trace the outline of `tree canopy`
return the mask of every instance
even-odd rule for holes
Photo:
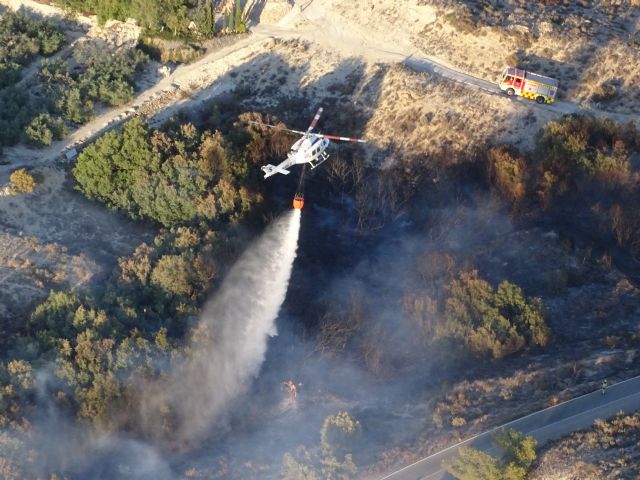
[[[449,287],[450,292],[445,311],[446,320],[443,334],[460,340],[473,352],[480,354],[488,354],[497,359],[517,351],[528,345],[544,346],[550,341],[550,331],[545,322],[542,301],[538,298],[527,298],[520,287],[507,281],[501,282],[497,289],[493,289],[489,283],[479,277],[477,271],[462,272],[458,278],[453,280]]]
[[[195,33],[200,37],[211,37],[214,33],[214,18],[212,0],[157,0],[153,1],[137,0],[59,0],[57,3],[71,12],[91,12],[96,14],[101,24],[111,19],[124,21],[128,18],[134,18],[150,33],[160,33],[166,30],[175,36],[190,36]],[[189,26],[193,20],[198,32],[190,32]]]
[[[443,462],[443,467],[454,477],[459,480],[526,480],[528,471],[537,457],[535,449],[537,443],[535,439],[516,430],[510,429],[496,433],[495,438],[496,442],[504,453],[504,458],[501,460],[474,448],[461,447],[457,456]]]
[[[48,56],[53,54],[62,47],[66,39],[64,34],[53,22],[30,17],[28,13],[9,11],[0,16],[0,88],[15,84],[20,78],[20,68],[30,62],[38,55]]]
[[[121,132],[109,132],[82,152],[73,171],[80,190],[89,197],[99,199],[111,207],[123,209],[135,218],[146,217],[166,226],[188,223],[201,219],[208,221],[233,220],[248,212],[253,205],[260,200],[260,196],[251,190],[247,181],[249,176],[246,155],[237,152],[220,133],[205,132],[200,135],[190,123],[171,131],[150,130],[141,119],[133,119],[124,126]]]

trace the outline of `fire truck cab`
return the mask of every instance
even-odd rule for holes
[[[504,71],[498,85],[500,89],[510,96],[517,95],[534,100],[539,104],[552,103],[555,99],[559,82],[555,79],[514,67],[507,67]]]

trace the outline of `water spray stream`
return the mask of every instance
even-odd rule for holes
[[[190,358],[173,373],[168,402],[178,421],[178,436],[187,439],[203,433],[220,414],[224,412],[234,398],[245,390],[251,379],[257,375],[264,359],[268,338],[276,334],[275,319],[285,298],[297,248],[301,214],[300,210],[292,210],[275,221],[257,241],[246,250],[229,272],[218,292],[204,307],[200,323],[192,342]]]

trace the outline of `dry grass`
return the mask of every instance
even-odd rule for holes
[[[50,289],[60,289],[84,285],[91,280],[93,273],[97,268],[95,264],[83,255],[75,256],[67,254],[64,248],[54,243],[43,244],[35,237],[18,235],[7,232],[0,232],[0,243],[3,247],[0,251],[0,285],[2,292],[0,299],[5,305],[18,309],[28,307],[33,301],[43,299]]]
[[[66,182],[65,171],[53,168],[42,168],[42,182],[31,195],[0,197],[0,218],[2,226],[0,233],[0,318],[6,318],[19,312],[28,313],[35,303],[46,297],[50,290],[88,287],[108,273],[118,256],[127,254],[141,238],[140,232],[114,214],[81,198]]]
[[[360,98],[361,103],[376,106],[367,125],[367,136],[378,148],[404,152],[411,155],[424,155],[445,156],[447,163],[454,164],[468,157],[469,152],[488,142],[509,141],[517,142],[522,139],[526,145],[533,138],[528,132],[537,127],[542,118],[526,109],[517,109],[509,102],[504,99],[483,94],[460,84],[423,73],[416,73],[403,66],[393,66],[385,73],[375,98]]]
[[[359,35],[374,38],[380,43],[388,42],[388,32],[393,32],[394,42],[406,51],[417,47],[419,53],[435,57],[438,61],[493,82],[507,64],[516,64],[558,78],[561,83],[560,96],[576,102],[601,102],[603,108],[629,113],[637,110],[640,103],[640,92],[636,80],[640,73],[640,49],[633,41],[633,32],[639,28],[640,9],[628,8],[628,2],[582,1],[559,0],[535,2],[520,0],[497,0],[492,2],[472,0],[367,0],[363,2],[333,2],[325,20],[332,24],[339,20]]]
[[[626,28],[634,26],[639,12],[600,2],[580,2],[587,7],[576,6],[566,2],[546,2],[555,4],[546,8],[537,2],[502,2],[501,15],[492,15],[491,5],[484,1],[482,7],[471,2],[456,2],[432,0],[430,4],[441,7],[435,22],[429,23],[415,39],[415,44],[427,54],[432,55],[460,69],[493,82],[506,64],[515,64],[558,78],[561,83],[560,96],[576,102],[601,102],[604,108],[625,112],[633,112],[640,103],[640,91],[635,80],[640,73],[640,50],[630,42]]]
[[[530,475],[531,480],[586,479],[598,480],[603,479],[636,479],[640,474],[640,452],[637,447],[640,437],[640,414],[626,416],[619,416],[609,421],[596,420],[592,429],[577,432],[548,446],[541,455],[538,466]]]

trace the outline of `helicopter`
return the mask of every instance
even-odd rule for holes
[[[269,164],[261,167],[265,179],[277,173],[287,175],[291,172],[287,168],[297,164],[309,164],[313,170],[327,160],[329,156],[325,151],[332,140],[362,143],[366,143],[365,140],[341,136],[329,135],[315,133],[311,133],[317,124],[324,109],[320,107],[312,121],[306,132],[282,128],[260,122],[252,121],[250,123],[270,128],[279,129],[301,135],[303,136],[293,144],[289,153],[286,159],[276,166]]]

